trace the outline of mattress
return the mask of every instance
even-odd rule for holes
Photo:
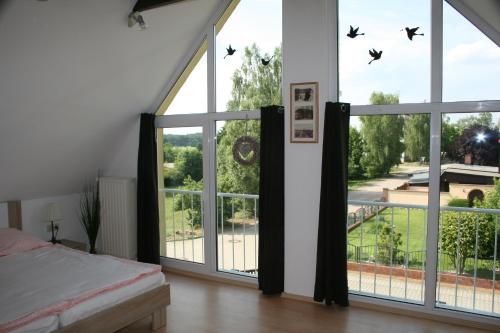
[[[49,332],[72,323],[158,286],[164,283],[164,276],[159,266],[139,263],[107,256],[97,256],[59,246],[50,246],[0,257],[0,332]]]

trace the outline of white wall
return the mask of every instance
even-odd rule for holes
[[[289,85],[293,82],[300,82],[319,81],[319,116],[320,123],[319,142],[315,144],[289,144],[289,113],[285,113],[285,292],[299,295],[312,296],[314,289],[318,219],[321,171],[323,119],[325,102],[331,99],[335,87],[330,87],[329,64],[331,53],[329,39],[333,38],[333,30],[331,18],[332,0],[305,1],[295,0],[283,1],[283,98],[287,110],[289,110]]]
[[[47,222],[45,222],[46,218],[46,206],[50,203],[54,203],[58,204],[61,211],[62,220],[58,221],[60,228],[58,235],[58,239],[68,239],[87,243],[86,233],[80,223],[78,216],[79,210],[80,194],[72,194],[63,196],[49,197],[39,199],[25,200],[21,201],[22,213],[22,218],[23,230],[34,234],[46,240],[50,240],[51,233],[46,231]]]

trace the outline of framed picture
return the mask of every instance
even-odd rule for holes
[[[304,83],[292,83],[290,86],[290,143],[318,143],[318,130],[319,124],[318,115],[318,92],[319,94],[318,82],[308,82]]]

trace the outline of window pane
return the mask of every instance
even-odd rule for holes
[[[250,136],[259,142],[260,120],[234,120],[217,122],[217,227],[218,270],[225,271],[253,276],[257,276],[258,264],[258,245],[259,173],[258,150],[251,149],[247,151],[244,146],[251,148],[243,144],[237,154],[243,160],[241,164],[234,158],[233,147],[242,136]],[[246,161],[250,162],[254,157],[258,159],[249,165],[245,165]]]
[[[339,81],[340,99],[353,104],[361,105],[370,104],[370,97],[373,91],[388,92],[399,95],[400,103],[427,102],[430,98],[430,0],[412,1],[386,0],[377,1],[365,0],[354,1],[350,0],[339,0]],[[415,35],[410,41],[404,27],[414,28],[419,27],[416,33],[423,33],[425,36]],[[373,59],[368,52],[372,49],[383,51],[380,59],[367,64]],[[350,26],[365,34],[352,38],[347,36],[350,30]]]
[[[499,248],[498,238],[500,207],[500,184],[495,180],[500,177],[499,168],[499,139],[498,124],[500,112],[484,112],[465,114],[444,114],[442,120],[441,159],[441,177],[440,181],[441,195],[441,211],[439,223],[438,250],[438,277],[436,295],[437,306],[498,316],[500,315],[500,284],[496,282],[500,277],[498,260]]]
[[[163,166],[164,188],[160,190],[159,200],[161,219],[161,230],[160,235],[164,235],[165,245],[160,247],[162,256],[193,262],[204,263],[204,231],[202,199],[203,195],[203,165],[202,142],[202,127],[188,127],[186,128],[164,128],[163,133],[163,155],[164,162]]]
[[[205,51],[202,57],[194,67],[190,73],[188,68],[186,74],[188,75],[185,82],[182,85],[167,109],[166,115],[181,114],[202,113],[207,112],[207,56]]]
[[[420,182],[421,175],[428,174],[429,164],[430,114],[419,115],[386,115],[351,117],[351,126],[349,134],[348,195],[348,242],[347,246],[349,287],[351,292],[374,295],[419,303],[424,303],[427,221],[428,185]]]
[[[281,105],[281,43],[282,39],[281,0],[241,0],[217,35],[216,40],[216,87],[217,111],[253,110],[266,105]],[[233,55],[228,55],[229,45],[235,51]],[[264,65],[262,61],[270,62]]]
[[[500,100],[500,48],[453,8],[444,1],[443,24],[443,101]]]

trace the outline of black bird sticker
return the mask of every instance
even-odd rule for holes
[[[419,29],[419,27],[411,28],[411,29],[407,27],[405,28],[408,38],[411,40],[413,40],[413,38],[415,35],[424,36],[424,34],[423,33],[419,34],[415,32]]]
[[[224,60],[227,56],[232,56],[236,51],[236,49],[233,49],[231,46],[230,44],[228,48],[226,48],[227,52],[228,53],[224,56]]]
[[[358,33],[359,28],[358,26],[355,30],[352,26],[350,26],[350,30],[348,34],[347,35],[348,37],[353,38],[357,37],[359,35],[365,35],[365,33]]]
[[[382,50],[378,52],[373,48],[372,50],[369,50],[370,57],[371,56],[374,58],[367,64],[371,64],[372,62],[381,58],[383,50],[382,52]]]
[[[274,57],[273,55],[271,58],[266,59],[262,58],[261,61],[261,62],[263,66],[267,66]]]

